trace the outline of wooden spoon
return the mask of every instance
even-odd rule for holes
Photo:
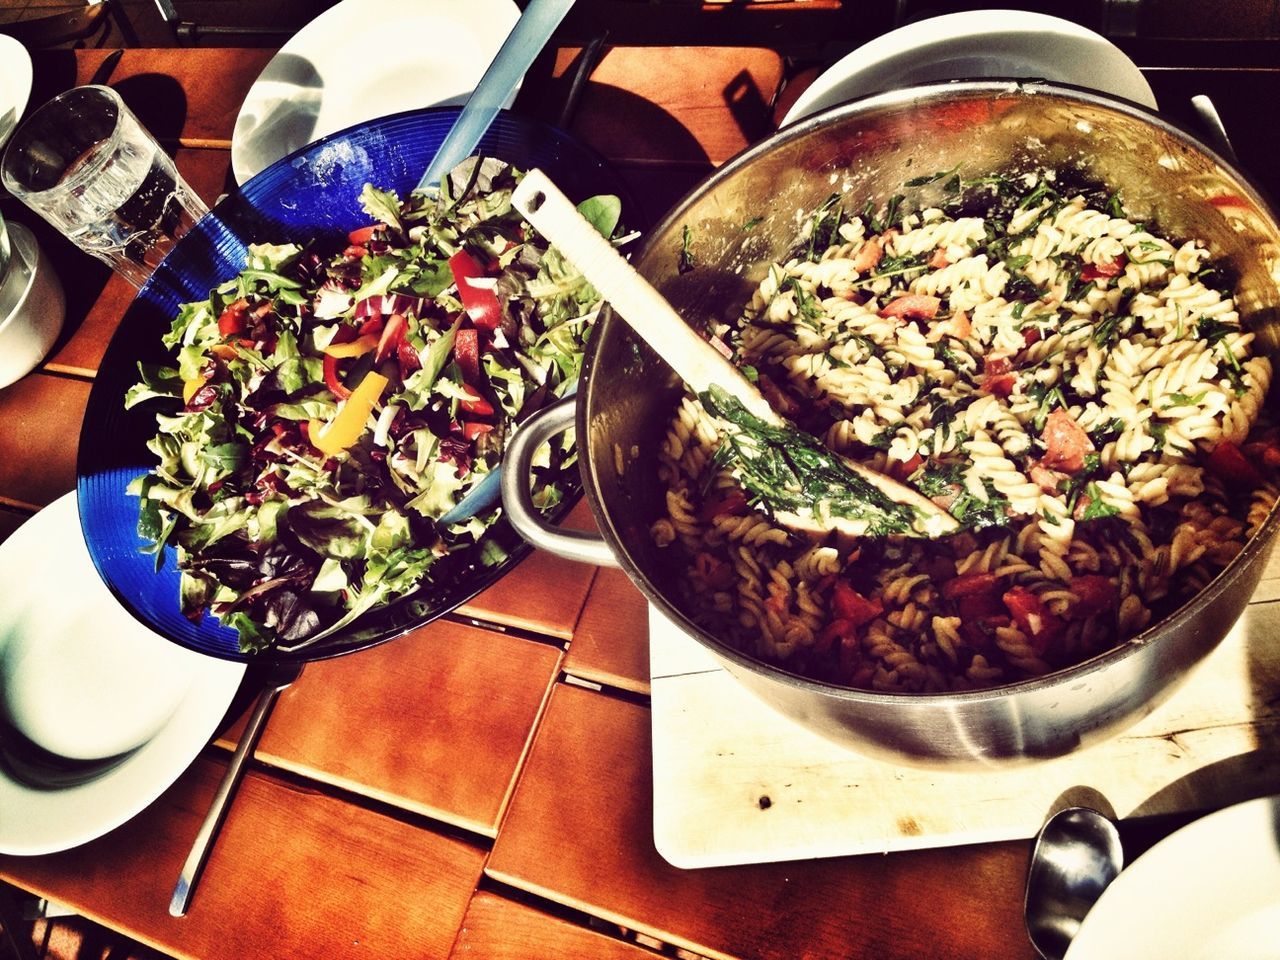
[[[743,437],[750,447],[768,446],[781,457],[794,448],[812,452],[846,474],[848,488],[859,491],[868,485],[901,509],[902,527],[887,530],[881,522],[850,514],[824,497],[813,498],[803,509],[774,509],[777,520],[792,528],[815,532],[838,530],[856,536],[884,532],[931,538],[958,532],[960,525],[948,512],[914,489],[854,461],[832,453],[782,418],[744,375],[680,317],[660,293],[584,218],[542,170],[529,171],[512,195],[512,203],[549,242],[558,248],[586,277],[610,305],[661,358],[668,363],[714,416],[713,408],[737,407],[737,416],[718,416],[721,427],[732,437]]]

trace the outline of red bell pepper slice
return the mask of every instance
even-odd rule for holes
[[[481,416],[490,416],[495,412],[491,403],[486,399],[474,388],[464,382],[463,387],[469,398],[459,400],[459,406],[463,411]]]
[[[488,287],[475,285],[471,282],[485,276],[485,271],[470,253],[465,250],[460,250],[449,259],[449,265],[459,291],[459,297],[468,315],[477,327],[491,330],[499,327],[502,317],[501,307],[494,291]]]
[[[491,432],[494,428],[492,424],[477,422],[464,421],[462,424],[462,431],[465,438],[470,441],[474,441],[480,436]]]
[[[479,332],[474,328],[459,328],[455,334],[454,349],[454,357],[462,372],[464,380],[469,383],[477,383],[481,380],[480,361]]]
[[[407,320],[405,316],[397,312],[387,317],[375,353],[375,362],[380,363],[387,359],[399,346],[404,339],[407,328]]]
[[[385,228],[381,223],[377,223],[353,230],[349,232],[348,237],[349,243],[353,245],[365,245],[371,240],[376,232]]]
[[[740,489],[730,488],[719,494],[711,497],[704,501],[698,515],[700,520],[708,522],[721,515],[741,516],[746,514],[750,508],[746,496]]]
[[[240,298],[226,306],[220,315],[218,321],[219,334],[225,337],[235,336],[244,332],[247,326],[248,300],[244,298]]]
[[[336,399],[343,400],[349,397],[351,392],[341,381],[338,371],[339,358],[325,353],[323,360],[323,373],[325,384]]]

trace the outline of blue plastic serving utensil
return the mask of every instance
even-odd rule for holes
[[[574,0],[531,0],[472,93],[416,188],[422,192],[438,185],[445,174],[471,154],[487,131],[498,111],[522,80],[532,63],[573,4]]]
[[[522,14],[466,103],[419,183],[417,190],[426,191],[438,186],[443,176],[469,156],[487,131],[501,106],[520,82],[534,60],[572,5],[575,0],[532,0]],[[441,517],[440,524],[447,525],[462,522],[494,505],[500,496],[500,470],[494,470],[472,489],[456,506]]]

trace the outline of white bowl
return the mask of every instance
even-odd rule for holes
[[[6,223],[13,255],[7,273],[0,281],[0,388],[8,386],[35,368],[50,351],[62,329],[65,315],[65,298],[62,285],[51,264],[30,230],[20,223]]]
[[[149,631],[126,612],[102,583],[83,544],[74,491],[61,498],[11,535],[0,548],[0,578],[10,587],[0,599],[0,713],[5,721],[38,746],[63,758],[93,760],[124,754],[146,743],[163,728],[187,694],[201,658]]]

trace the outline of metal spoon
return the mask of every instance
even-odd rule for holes
[[[1024,911],[1025,926],[1032,944],[1045,960],[1062,960],[1088,911],[1122,869],[1124,857],[1116,824],[1094,809],[1074,807],[1057,812],[1042,826],[1035,843],[1028,873]]]

